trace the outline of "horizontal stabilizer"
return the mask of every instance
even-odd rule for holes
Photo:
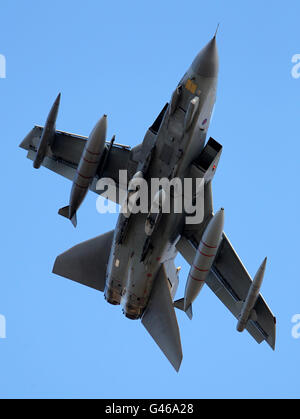
[[[70,219],[74,227],[76,228],[77,224],[77,214],[75,213],[72,218],[70,218],[70,214],[69,212],[70,208],[71,207],[67,206],[62,208],[58,211],[58,214],[68,219]]]
[[[152,337],[175,369],[178,372],[182,361],[182,351],[180,335],[177,320],[169,287],[167,278],[164,274],[164,270],[161,269],[155,281],[148,305],[142,318],[142,323]]]
[[[107,265],[110,254],[114,233],[114,230],[110,232],[79,244],[57,257],[54,265],[53,272],[58,275],[69,279],[100,291],[104,291],[105,286]]]
[[[180,310],[184,311],[190,320],[192,320],[193,316],[192,305],[191,305],[186,309],[188,310],[184,310],[184,298],[181,299],[174,302],[174,307],[175,307]]]

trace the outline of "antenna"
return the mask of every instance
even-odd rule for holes
[[[218,24],[215,32],[214,39],[216,37],[220,24],[219,22]]]

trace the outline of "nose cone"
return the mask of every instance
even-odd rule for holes
[[[98,121],[90,135],[89,140],[90,140],[94,143],[102,143],[104,144],[106,139],[107,125],[107,115],[103,115],[103,117]]]
[[[56,107],[58,107],[60,103],[61,97],[61,93],[59,93],[54,103]]]
[[[267,258],[265,258],[260,267],[253,281],[254,284],[255,282],[255,285],[261,287],[261,283],[262,284],[265,272],[267,263]]]
[[[216,36],[214,36],[210,42],[203,48],[197,56],[192,64],[192,68],[195,73],[203,77],[217,77],[218,73],[219,65],[218,52],[216,42]]]
[[[213,248],[218,248],[222,235],[224,227],[224,210],[223,208],[217,212],[210,221],[203,235],[202,241],[207,245],[212,247]]]
[[[45,128],[47,128],[47,123],[55,124],[58,114],[60,103],[61,98],[61,94],[60,92],[56,99],[54,103],[53,104],[48,116]]]

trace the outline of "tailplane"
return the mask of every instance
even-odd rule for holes
[[[58,275],[69,279],[100,291],[104,291],[106,279],[107,266],[113,241],[114,230],[103,235],[79,244],[57,257],[54,265],[53,272]]]

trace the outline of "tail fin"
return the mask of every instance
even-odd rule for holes
[[[70,219],[74,227],[76,228],[77,224],[77,218],[76,211],[72,218],[70,218],[70,208],[71,207],[67,206],[62,208],[58,211],[58,214],[68,219]]]
[[[114,235],[114,231],[110,231],[110,232],[82,243],[74,247],[57,257],[53,269],[53,273],[69,279],[100,291],[104,291],[106,279],[106,271]]]
[[[190,320],[192,320],[193,316],[192,305],[191,305],[186,309],[188,310],[184,310],[184,298],[181,299],[174,302],[174,307],[185,312]]]

